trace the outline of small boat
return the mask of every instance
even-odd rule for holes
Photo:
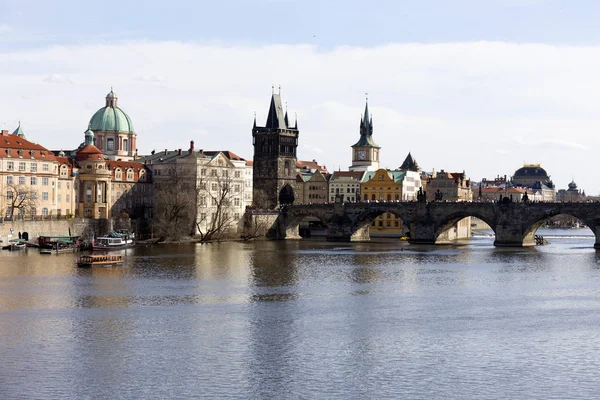
[[[121,255],[85,255],[77,258],[76,263],[78,267],[104,266],[108,266],[117,265],[123,264],[123,259]]]
[[[9,250],[14,251],[22,250],[26,249],[27,245],[27,241],[23,239],[13,239],[9,241]]]
[[[134,244],[133,235],[114,233],[109,234],[109,235],[96,238],[92,244],[92,250],[117,250],[133,246]]]

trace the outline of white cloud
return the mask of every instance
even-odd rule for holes
[[[265,123],[272,84],[281,84],[283,100],[288,101],[290,120],[297,111],[300,130],[299,159],[317,158],[320,163],[346,168],[351,162],[350,146],[358,140],[360,116],[364,109],[364,92],[368,92],[374,123],[374,139],[381,147],[382,166],[399,167],[409,150],[424,169],[466,170],[473,179],[513,173],[524,161],[541,162],[561,188],[574,176],[587,193],[599,193],[600,187],[595,177],[596,166],[590,150],[600,147],[600,80],[596,79],[600,63],[600,47],[478,42],[438,44],[392,44],[370,48],[342,47],[326,51],[309,45],[223,46],[176,42],[133,42],[129,43],[55,47],[10,52],[0,50],[0,87],[4,88],[0,103],[5,120],[22,118],[28,135],[38,135],[47,147],[66,148],[80,143],[92,113],[104,104],[104,97],[112,85],[119,96],[119,104],[131,117],[136,128],[140,154],[155,149],[187,147],[192,138],[200,149],[229,149],[245,157],[252,158],[251,130],[254,110],[259,124]]]
[[[73,82],[69,76],[64,74],[51,74],[49,75],[43,79],[43,82],[50,83],[62,84],[66,83],[69,84],[73,84]]]
[[[6,24],[0,24],[0,34],[5,33],[12,31],[12,27]]]

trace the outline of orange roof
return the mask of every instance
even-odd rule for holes
[[[5,129],[0,132],[0,149],[5,149],[0,152],[0,158],[5,158],[9,157],[14,158],[24,157],[31,158],[39,158],[53,161],[56,159],[54,153],[53,153],[41,145],[33,143],[19,136],[9,134]]]
[[[481,188],[481,192],[484,193],[500,194],[501,193],[516,193],[523,194],[527,192],[527,190],[520,188],[506,188],[496,187],[492,187],[490,188]],[[480,189],[475,189],[476,192]]]
[[[334,178],[341,177],[348,177],[356,179],[360,181],[362,177],[364,172],[362,171],[334,171],[333,176]]]
[[[246,161],[246,166],[253,166],[253,161],[247,160]]]
[[[76,161],[93,160],[104,160],[103,153],[95,146],[90,144],[85,146],[76,152]]]

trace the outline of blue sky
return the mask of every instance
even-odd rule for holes
[[[573,177],[587,193],[600,194],[600,184],[596,179],[595,150],[600,147],[600,31],[596,20],[600,12],[600,2],[535,0],[374,1],[252,0],[224,1],[126,1],[116,2],[0,0],[0,126],[13,131],[20,119],[29,138],[49,148],[74,148],[81,142],[91,115],[104,104],[104,97],[112,85],[119,96],[119,105],[131,116],[138,135],[139,152],[143,154],[155,149],[186,148],[193,139],[197,148],[230,150],[252,159],[251,128],[255,111],[259,122],[266,118],[272,85],[282,85],[283,100],[288,101],[291,115],[297,112],[301,131],[299,159],[316,159],[332,170],[350,166],[350,147],[355,141],[367,91],[383,167],[398,168],[409,150],[425,170],[465,171],[473,180],[511,174],[525,163],[540,163],[549,171],[558,188],[566,188]]]
[[[494,41],[584,44],[598,43],[600,36],[597,26],[597,17],[600,13],[600,3],[592,0],[559,1],[555,0],[432,0],[415,1],[293,0],[170,1],[156,0],[108,2],[103,3],[71,0],[2,0],[0,7],[0,24],[12,27],[9,38],[16,40],[11,46],[33,46],[121,40],[179,40],[208,42],[266,44],[277,43],[285,44],[310,43],[327,48],[344,45],[367,46],[400,42],[416,42],[431,43],[487,40]]]

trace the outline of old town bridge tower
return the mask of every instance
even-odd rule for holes
[[[266,123],[264,127],[257,127],[255,115],[252,134],[254,150],[253,165],[253,206],[262,209],[272,209],[279,205],[293,203],[295,196],[294,192],[296,173],[297,148],[299,132],[296,118],[293,128],[289,123],[287,111],[283,109],[281,101],[280,94],[273,93]]]

